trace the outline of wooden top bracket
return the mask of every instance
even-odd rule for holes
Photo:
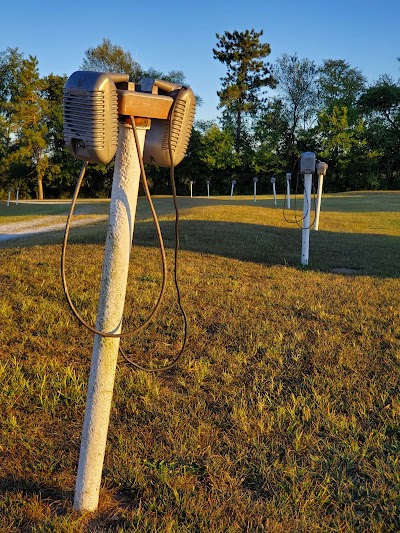
[[[119,115],[132,116],[137,117],[161,119],[167,119],[173,102],[173,98],[168,96],[154,94],[132,90],[117,89],[118,97],[118,111]]]

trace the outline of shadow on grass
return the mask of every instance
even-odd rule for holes
[[[44,484],[39,484],[33,481],[27,479],[17,478],[9,476],[4,477],[0,477],[0,494],[8,493],[15,494],[21,493],[29,497],[34,495],[38,496],[42,499],[45,499],[53,501],[62,501],[64,500],[73,501],[73,491],[69,490],[64,490]]]
[[[400,276],[400,237],[370,234],[340,233],[310,230],[310,250],[308,267],[301,267],[302,230],[296,227],[290,228],[233,222],[181,220],[179,227],[180,249],[201,254],[212,254],[244,261],[262,263],[269,265],[283,265],[316,271],[396,278]],[[104,244],[106,223],[98,223],[82,228],[77,228],[71,231],[70,244]],[[42,234],[40,237],[28,237],[2,243],[2,248],[14,248],[37,245],[57,244],[62,242],[63,231],[55,231]],[[152,221],[137,221],[135,227],[134,246],[158,247],[158,242]],[[174,234],[175,222],[170,220],[160,222],[166,248],[174,248]]]
[[[205,223],[200,221],[180,221],[180,245],[181,249],[199,253],[220,255],[240,260],[275,265],[285,265],[302,268],[301,264],[302,230],[298,228],[281,228],[273,226],[220,222]],[[347,233],[339,233],[310,230],[310,238],[309,269],[332,272],[336,269],[347,269],[354,274],[381,277],[400,277],[400,238],[391,236]],[[138,223],[135,234],[135,245],[149,245],[151,229],[143,228],[144,224]],[[174,222],[163,222],[162,227],[164,234],[169,237],[166,244],[172,246]],[[157,245],[154,237],[152,244]]]
[[[354,213],[379,212],[400,212],[400,191],[389,191],[382,193],[365,192],[351,193],[339,193],[332,195],[322,195],[321,212],[327,211],[332,212]],[[294,211],[287,210],[287,199],[280,193],[275,206],[272,195],[259,195],[255,203],[252,196],[234,196],[232,200],[228,197],[219,196],[203,197],[192,197],[178,197],[179,207],[184,209],[192,207],[215,206],[251,206],[282,210],[286,208],[288,215]],[[291,207],[299,212],[303,211],[303,190],[299,187],[299,193],[291,195]],[[316,205],[316,196],[314,193],[311,199],[311,208],[314,212]]]

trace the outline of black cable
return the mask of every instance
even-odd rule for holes
[[[177,198],[174,171],[172,143],[172,121],[174,108],[174,104],[171,108],[168,119],[169,121],[169,128],[168,147],[170,159],[170,178],[175,214],[175,239],[174,262],[174,281],[177,294],[178,305],[182,315],[184,324],[184,336],[182,346],[176,357],[172,360],[170,364],[159,367],[145,367],[136,362],[131,358],[131,354],[126,354],[120,346],[119,350],[125,361],[129,363],[137,369],[148,372],[160,372],[169,370],[176,366],[183,354],[186,347],[188,335],[188,323],[187,316],[182,304],[178,276],[178,263],[179,241],[179,210],[177,204]],[[136,127],[134,121],[134,117],[130,117],[131,119],[136,144],[139,157],[139,162],[142,174],[144,187],[148,189],[147,180],[138,140]],[[175,103],[178,99],[176,97]]]
[[[65,257],[72,217],[74,212],[80,188],[88,165],[86,160],[83,165],[75,189],[66,224],[62,248],[61,261],[61,272],[62,282],[67,301],[75,317],[90,331],[103,337],[124,338],[135,335],[149,324],[158,311],[163,300],[166,287],[167,270],[165,249],[157,215],[153,204],[148,186],[141,150],[134,117],[130,116],[138,157],[142,182],[152,215],[159,241],[162,260],[162,285],[157,302],[146,321],[133,330],[118,334],[101,331],[87,323],[80,314],[73,303],[69,293],[65,270]],[[168,370],[174,367],[180,359],[186,347],[188,335],[188,323],[186,313],[182,304],[178,276],[179,226],[179,210],[177,204],[172,145],[172,121],[175,105],[172,105],[169,115],[169,134],[168,147],[170,159],[170,177],[175,213],[175,243],[174,266],[174,281],[177,293],[178,304],[183,317],[184,325],[184,337],[181,349],[177,355],[170,364],[160,367],[145,367],[135,362],[120,347],[119,350],[124,359],[138,369],[149,372],[159,372]]]
[[[299,172],[297,172],[296,175],[296,183],[294,201],[294,218],[293,220],[289,220],[286,216],[286,197],[287,195],[285,191],[283,214],[284,219],[287,223],[299,225],[298,220],[296,213],[297,207],[297,196],[298,186],[299,176]],[[293,166],[290,174],[292,175],[294,171],[300,160],[300,157],[298,157]]]
[[[303,223],[305,219],[308,214],[310,213],[311,209],[311,198],[308,198],[307,192],[304,186],[304,200],[307,204],[307,208],[306,213],[304,213],[302,218],[301,220]],[[312,229],[310,228],[314,225],[315,219],[315,209],[314,211],[314,219],[312,223],[307,227],[305,227],[302,225],[300,226],[299,224],[297,225],[303,229]],[[315,202],[314,200],[314,204],[315,206]]]
[[[152,203],[150,195],[147,198],[149,202],[157,232],[160,245],[160,250],[162,261],[162,270],[163,274],[161,290],[157,301],[152,311],[148,317],[143,323],[133,330],[122,333],[116,333],[106,332],[99,330],[85,321],[74,305],[70,296],[66,277],[65,266],[66,262],[65,258],[71,222],[77,199],[84,175],[88,165],[86,160],[82,167],[75,189],[71,205],[66,224],[62,248],[61,259],[61,274],[64,291],[67,301],[73,313],[80,323],[93,333],[104,337],[119,338],[129,337],[137,333],[146,327],[154,317],[160,308],[164,295],[166,287],[166,276],[167,270],[165,250],[160,229],[154,207]]]

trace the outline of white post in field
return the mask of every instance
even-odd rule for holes
[[[9,206],[11,197],[11,192],[12,192],[10,188],[8,194],[7,206]]]
[[[232,200],[233,195],[234,187],[236,183],[236,181],[234,180],[232,180],[231,185],[231,190],[230,199]]]
[[[328,167],[327,163],[322,162],[318,162],[316,167],[318,176],[317,202],[315,219],[314,228],[317,232],[319,228],[320,211],[323,185],[323,179],[326,173]]]
[[[105,249],[96,328],[104,332],[120,333],[121,329],[127,283],[129,263],[136,211],[140,174],[140,167],[132,127],[125,124],[120,124],[111,196],[109,221]],[[120,338],[104,337],[95,334],[94,340],[81,445],[74,501],[74,509],[79,512],[94,511],[98,506],[100,487],[107,437]],[[138,128],[139,145],[142,153],[145,139],[145,128]]]
[[[277,204],[276,197],[276,187],[275,185],[276,179],[277,178],[273,177],[271,178],[271,182],[273,189],[274,204],[276,205]]]
[[[207,195],[209,198],[210,194],[210,180],[208,180],[206,181],[207,187]]]
[[[302,236],[302,251],[301,264],[305,266],[308,265],[309,257],[309,244],[310,226],[311,194],[312,178],[312,174],[304,174],[304,194],[303,213]]]
[[[16,205],[18,205],[19,192],[19,188],[17,188],[16,191]]]
[[[287,208],[290,209],[290,197],[291,179],[291,173],[286,173],[286,181],[287,191],[286,195],[287,199]]]
[[[304,194],[303,213],[302,236],[302,247],[301,264],[304,266],[308,265],[309,257],[310,220],[311,204],[311,199],[312,177],[315,170],[315,153],[310,152],[306,152],[301,155],[300,166],[300,171],[304,176]]]
[[[254,202],[256,202],[257,186],[258,179],[257,177],[253,177],[253,181],[254,195]]]

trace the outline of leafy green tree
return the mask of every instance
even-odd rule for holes
[[[42,95],[46,102],[46,112],[44,116],[44,121],[47,128],[46,138],[47,152],[49,164],[46,176],[46,194],[52,197],[60,197],[71,194],[73,188],[78,174],[81,163],[71,156],[65,147],[63,135],[64,122],[63,121],[63,96],[64,86],[66,82],[66,76],[60,76],[51,74],[43,79]]]
[[[322,141],[322,148],[318,156],[329,164],[329,175],[326,180],[328,185],[333,190],[349,190],[355,187],[352,181],[352,162],[354,161],[353,152],[358,147],[365,144],[363,122],[361,118],[356,126],[349,124],[347,106],[334,106],[331,113],[324,109],[319,116],[319,128],[324,134]]]
[[[316,81],[317,71],[317,67],[315,63],[307,58],[299,59],[297,55],[293,55],[283,54],[276,62],[273,70],[273,74],[279,84],[277,88],[283,107],[284,115],[289,127],[287,142],[292,145],[292,152],[296,152],[296,144],[298,135],[300,131],[308,128],[316,116],[317,106],[317,86]]]
[[[257,32],[253,30],[242,32],[225,32],[223,36],[216,34],[218,41],[215,49],[213,49],[214,58],[227,66],[227,75],[221,79],[223,88],[217,93],[220,99],[219,107],[224,109],[233,118],[235,126],[235,149],[240,152],[243,145],[243,120],[245,115],[254,117],[263,101],[262,90],[267,87],[274,87],[275,82],[270,72],[270,65],[263,60],[272,52],[268,43],[261,44],[260,39],[264,31]]]
[[[364,114],[366,125],[366,135],[370,150],[379,154],[375,159],[377,174],[383,174],[385,179],[381,186],[383,188],[394,188],[400,185],[400,87],[389,76],[384,76],[379,79],[377,83],[367,89],[360,97],[358,103],[361,110]]]
[[[400,129],[400,87],[392,79],[386,76],[380,78],[376,84],[368,88],[359,98],[358,103],[362,111],[368,115],[375,117],[379,116],[386,124],[389,127],[396,129]]]
[[[122,47],[112,44],[109,39],[104,38],[101,44],[95,47],[88,48],[85,52],[83,62],[80,68],[84,70],[103,72],[112,72],[129,74],[130,81],[138,82],[142,75],[142,69],[139,64],[132,57],[131,53],[124,51]]]
[[[254,155],[253,167],[256,174],[262,173],[272,176],[276,176],[286,172],[286,169],[291,168],[298,156],[297,152],[293,153],[293,147],[290,137],[290,130],[283,103],[279,98],[275,98],[259,113],[254,130],[254,136],[256,144],[256,149]]]
[[[214,190],[222,193],[227,191],[233,174],[238,166],[239,167],[242,161],[241,157],[235,149],[234,142],[234,137],[229,129],[222,129],[215,123],[203,123],[203,134],[201,138],[201,145],[199,157],[206,175],[206,179],[212,180]]]
[[[344,60],[327,59],[323,61],[322,65],[318,70],[318,76],[319,94],[322,107],[330,111],[336,106],[346,106],[349,110],[355,106],[359,97],[365,89],[366,83],[366,78],[359,69],[351,67],[349,63]]]

